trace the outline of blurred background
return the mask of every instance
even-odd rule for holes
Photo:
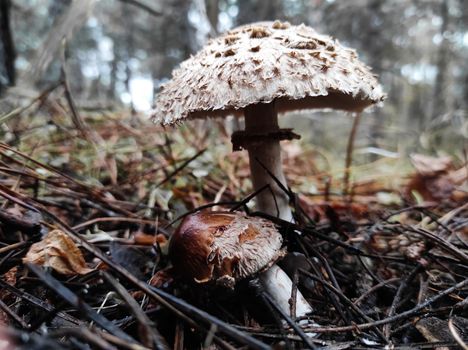
[[[463,160],[468,134],[467,103],[468,99],[468,6],[464,0],[270,0],[11,0],[2,0],[0,12],[0,92],[30,97],[60,81],[64,61],[71,91],[78,107],[85,109],[125,109],[146,118],[161,84],[171,76],[171,72],[179,63],[201,48],[209,38],[246,22],[280,19],[296,24],[305,23],[322,33],[332,35],[345,45],[355,48],[363,61],[367,63],[379,77],[388,97],[383,107],[367,113],[360,126],[355,152],[369,160],[385,157],[396,157],[414,152],[457,154]],[[336,144],[335,150],[342,153],[353,119],[341,113],[311,113],[286,117],[288,124],[304,130],[302,140],[327,148]]]

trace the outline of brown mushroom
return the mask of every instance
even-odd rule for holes
[[[272,222],[258,217],[249,217],[243,214],[235,212],[216,212],[202,211],[186,217],[172,236],[169,248],[169,255],[176,273],[181,276],[199,283],[212,282],[233,288],[236,281],[253,275],[275,263],[277,259],[284,255],[284,251],[281,246],[283,241],[282,237]]]
[[[292,285],[288,276],[274,263],[284,256],[286,250],[282,248],[283,238],[271,221],[257,217],[252,217],[236,212],[217,212],[201,211],[186,217],[179,226],[172,236],[169,247],[169,256],[176,274],[188,280],[198,283],[214,283],[233,288],[237,281],[253,276],[258,275],[266,290],[283,310],[289,310],[289,303]],[[296,301],[296,311],[302,316],[311,311],[310,306],[299,292]]]
[[[284,186],[288,186],[282,169],[280,140],[298,138],[290,129],[280,129],[278,123],[278,113],[295,110],[314,109],[335,109],[358,112],[383,100],[385,96],[377,80],[368,67],[358,60],[356,52],[339,44],[337,40],[319,34],[311,28],[304,25],[295,26],[276,21],[256,23],[239,27],[218,38],[212,40],[198,53],[185,61],[173,73],[172,79],[165,84],[157,95],[155,108],[152,114],[153,120],[164,125],[172,125],[187,119],[192,119],[232,115],[245,117],[245,131],[234,133],[232,137],[234,149],[248,149],[252,180],[255,191],[269,184],[270,191],[261,191],[256,198],[258,209],[271,215],[275,215],[287,221],[293,221],[288,196],[275,181],[268,171]],[[276,267],[268,270],[262,279],[264,285],[274,285],[275,271],[281,270]],[[310,307],[295,313],[299,317],[311,311]],[[289,311],[287,299],[282,300],[285,312]]]

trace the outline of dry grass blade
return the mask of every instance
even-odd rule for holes
[[[68,303],[81,312],[85,314],[87,318],[91,319],[104,329],[113,334],[132,344],[138,345],[138,342],[136,341],[126,333],[117,327],[111,322],[95,311],[89,305],[85,303],[69,289],[41,268],[36,265],[27,264],[27,267],[45,283],[48,287],[52,289]]]
[[[44,99],[54,90],[62,85],[61,83],[58,83],[53,85],[49,88],[40,93],[37,97],[31,100],[26,106],[20,107],[17,108],[1,116],[0,117],[0,125],[1,125],[16,117],[20,115],[26,111],[30,108],[36,103]]]
[[[416,315],[420,311],[432,304],[443,297],[457,290],[465,288],[468,286],[468,279],[466,279],[461,282],[439,293],[435,297],[431,298],[411,309],[396,315],[380,320],[372,322],[361,324],[357,324],[352,326],[342,327],[320,327],[322,328],[314,327],[310,328],[310,331],[319,333],[338,332],[343,332],[359,330],[363,330],[378,326],[383,325],[404,319]]]
[[[463,340],[455,326],[454,327],[453,321],[451,318],[448,322],[448,325],[450,332],[457,343],[463,350],[468,350],[468,344]]]
[[[352,161],[352,156],[354,148],[354,144],[357,132],[361,117],[361,113],[357,113],[354,118],[347,145],[346,152],[345,169],[343,181],[343,195],[346,196],[349,194],[349,183],[351,171]]]
[[[219,330],[236,340],[249,346],[254,349],[265,349],[269,348],[268,346],[250,336],[239,331],[222,321],[164,292],[151,287],[140,281],[133,275],[121,266],[115,263],[93,246],[82,238],[70,228],[56,217],[44,210],[40,210],[44,215],[52,218],[55,222],[61,226],[61,229],[76,241],[80,242],[84,248],[107,264],[111,268],[151,297],[155,299],[160,303],[193,326],[199,328],[197,324],[188,318],[171,304],[174,303],[178,306],[183,308],[184,312],[188,312],[197,316],[197,318],[218,324]],[[48,282],[50,287],[53,286],[60,289],[61,292],[71,298],[67,301],[74,305],[78,303],[78,299],[74,295],[70,295],[71,291],[60,288],[59,282],[49,276]],[[98,324],[106,324],[105,320],[100,319],[99,314],[94,314],[91,310],[87,310],[92,314],[93,318]],[[42,277],[46,277],[37,266],[29,265],[31,270],[37,274],[41,274]],[[97,318],[99,322],[94,319]]]
[[[252,193],[248,177],[249,165],[241,153],[230,154],[228,137],[205,125],[172,130],[171,136],[135,115],[130,122],[126,113],[96,110],[76,110],[98,137],[104,152],[97,154],[94,142],[82,138],[77,127],[65,113],[66,97],[56,101],[53,94],[41,100],[40,110],[30,106],[15,122],[15,140],[0,144],[0,312],[10,325],[11,334],[24,346],[20,337],[30,334],[31,346],[45,342],[56,347],[74,348],[76,344],[96,348],[165,348],[186,349],[212,346],[228,350],[239,348],[268,349],[284,342],[286,348],[325,347],[333,349],[395,346],[422,349],[438,346],[463,346],[467,283],[467,210],[463,184],[457,186],[447,201],[413,202],[404,193],[409,182],[397,166],[389,175],[388,162],[352,166],[354,185],[345,191],[340,163],[326,155],[305,151],[293,144],[285,145],[285,165],[291,186],[281,188],[289,197],[296,220],[294,224],[249,209],[260,191],[271,191],[267,186]],[[179,218],[214,206],[218,210],[238,210],[273,221],[279,228],[290,256],[281,262],[286,267],[289,258],[299,259],[296,269],[292,292],[301,291],[315,311],[307,319],[323,326],[294,328],[293,324],[303,326],[302,317],[289,319],[278,313],[266,298],[254,293],[246,280],[239,281],[234,290],[226,290],[214,285],[190,284],[175,274],[167,255],[168,243]],[[30,245],[40,246],[55,229],[63,233],[51,245],[66,240],[75,248],[60,248],[65,258],[79,247],[81,256],[79,266],[99,270],[82,275],[74,268],[66,275],[53,272],[52,276],[36,266],[39,279],[29,273],[23,262]],[[417,326],[421,317],[436,319],[447,325],[450,318],[454,318],[454,328],[443,341],[421,340],[423,336]],[[453,175],[467,164],[453,156]],[[301,333],[320,333],[320,340],[307,338]],[[114,163],[111,167],[100,157],[104,154]],[[121,330],[112,334],[104,328],[113,326]],[[342,192],[352,193],[352,203]],[[356,154],[355,164],[363,159]],[[97,309],[98,319],[91,313]]]
[[[103,272],[102,274],[108,283],[111,284],[116,291],[124,300],[126,302],[142,328],[144,330],[144,334],[141,338],[145,340],[145,346],[156,349],[161,350],[165,350],[170,349],[164,338],[160,335],[155,326],[155,325],[143,311],[135,300],[121,284],[113,277],[109,273]]]
[[[60,230],[53,230],[46,235],[41,241],[32,245],[23,260],[23,264],[33,264],[51,268],[60,273],[66,275],[74,275],[78,274],[83,275],[88,274],[94,270],[88,267],[81,252],[72,240]]]

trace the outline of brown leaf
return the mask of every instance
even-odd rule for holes
[[[317,200],[303,195],[298,197],[301,204],[304,208],[307,214],[316,221],[322,223],[331,221],[330,216],[331,213],[335,214],[337,220],[345,219],[351,215],[354,219],[359,220],[368,217],[369,211],[370,211],[369,206],[365,203],[350,203],[338,200],[326,201]]]
[[[460,185],[464,182],[468,180],[468,168],[465,164],[464,166],[457,170],[454,170],[449,172],[449,176],[451,179],[455,184]]]
[[[449,342],[453,341],[453,337],[448,326],[448,321],[434,317],[426,317],[428,318],[423,318],[418,321],[415,326],[418,331],[423,335],[426,340],[433,342]],[[452,318],[452,320],[454,326],[464,339],[467,334],[468,319],[461,317],[456,316]],[[436,347],[436,349],[449,349],[449,347]]]
[[[2,277],[3,281],[7,283],[12,286],[16,286],[16,277],[19,267],[15,266],[5,273]],[[0,299],[5,303],[9,303],[14,301],[9,291],[5,288],[0,289]],[[4,311],[0,310],[0,328],[3,324],[6,326],[10,324],[10,318]],[[1,347],[2,339],[0,339],[0,349],[5,349]],[[1,333],[1,328],[0,331]]]
[[[438,201],[448,199],[452,196],[456,188],[454,179],[463,175],[462,173],[458,174],[452,178],[453,170],[452,158],[447,156],[435,158],[418,154],[411,155],[411,161],[416,170],[416,173],[412,175],[406,189],[406,195],[410,198],[413,191],[418,192],[425,201]]]
[[[451,157],[447,156],[441,157],[432,157],[419,154],[412,154],[411,157],[411,161],[413,165],[416,169],[419,174],[423,176],[435,176],[439,174],[447,172],[452,166],[452,161]]]
[[[134,236],[134,240],[135,244],[146,245],[152,245],[158,243],[161,245],[163,245],[167,244],[167,239],[164,235],[160,234],[154,235],[146,234],[142,232],[136,232]]]
[[[168,284],[172,283],[173,279],[173,272],[172,268],[165,268],[167,269],[160,270],[155,273],[151,278],[149,282],[150,285],[155,287],[160,288],[166,284]]]
[[[425,201],[437,201],[449,199],[452,195],[455,189],[455,185],[453,183],[451,179],[447,174],[443,174],[431,176],[426,176],[419,174],[414,174],[408,183],[406,190],[407,196],[410,197],[412,192],[414,191],[418,192]]]
[[[3,276],[3,280],[7,283],[15,287],[17,279],[16,276],[18,272],[18,266],[15,266],[6,272]]]
[[[62,274],[67,275],[81,274],[84,275],[94,270],[89,268],[88,268],[81,252],[78,248],[73,240],[63,232],[59,230],[53,230],[44,237],[42,241],[33,244],[27,254],[23,259],[23,263],[30,263],[50,267]]]

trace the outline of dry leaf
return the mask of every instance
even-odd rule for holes
[[[448,326],[447,320],[440,319],[435,317],[427,317],[419,320],[415,325],[417,330],[423,335],[426,340],[433,342],[449,342],[453,341],[453,337]],[[452,318],[452,320],[454,326],[464,339],[467,334],[468,319],[461,317],[456,316]],[[441,347],[436,347],[436,349],[450,349],[447,347],[439,346]]]
[[[53,230],[44,237],[43,240],[32,245],[27,254],[23,259],[23,263],[30,263],[50,267],[62,274],[67,275],[81,274],[84,275],[94,270],[89,268],[88,268],[81,252],[78,248],[73,240],[63,232],[59,230]]]
[[[447,156],[439,157],[432,157],[419,154],[411,154],[411,161],[413,165],[416,169],[419,174],[425,176],[435,176],[441,173],[447,172],[452,166],[452,161],[451,157]]]
[[[15,266],[5,273],[2,277],[3,281],[7,283],[12,286],[16,286],[16,277],[19,267]],[[9,303],[15,301],[11,296],[9,291],[5,288],[0,289],[0,299],[5,303]],[[10,318],[4,311],[0,310],[0,328],[3,324],[6,326],[10,324]],[[3,350],[2,344],[2,340],[0,338],[0,350]],[[1,333],[1,328],[0,331]]]
[[[12,286],[15,286],[17,280],[16,276],[18,272],[18,266],[15,266],[6,272],[2,277],[3,281],[7,283]],[[1,291],[0,289],[0,300],[4,300],[7,295],[9,295],[9,293],[6,289],[2,289]]]
[[[150,285],[159,288],[163,287],[165,284],[169,284],[172,283],[173,279],[173,273],[172,268],[165,268],[167,269],[160,270],[155,273],[151,278],[149,282]]]
[[[146,234],[142,232],[136,232],[134,236],[134,240],[135,244],[146,245],[152,245],[158,243],[161,245],[163,245],[167,244],[167,239],[164,235],[160,234],[154,235]]]
[[[416,170],[416,173],[412,175],[406,189],[406,196],[410,198],[412,193],[416,192],[421,196],[424,201],[437,201],[449,199],[453,194],[456,188],[453,180],[449,172],[452,167],[452,162],[450,157],[441,157],[437,158],[416,154],[411,156],[412,163]]]
[[[299,196],[300,203],[304,208],[307,214],[317,222],[324,223],[330,221],[330,214],[334,214],[337,220],[345,219],[351,215],[354,219],[358,220],[366,218],[369,212],[369,206],[365,203],[348,203],[343,201],[335,200],[328,201],[316,200],[314,198],[306,196]]]
[[[415,174],[408,183],[407,188],[407,193],[408,195],[415,191],[426,201],[432,201],[436,202],[441,200],[445,200],[450,198],[456,188],[449,176],[445,174],[439,175],[441,176],[426,177],[419,174]]]

